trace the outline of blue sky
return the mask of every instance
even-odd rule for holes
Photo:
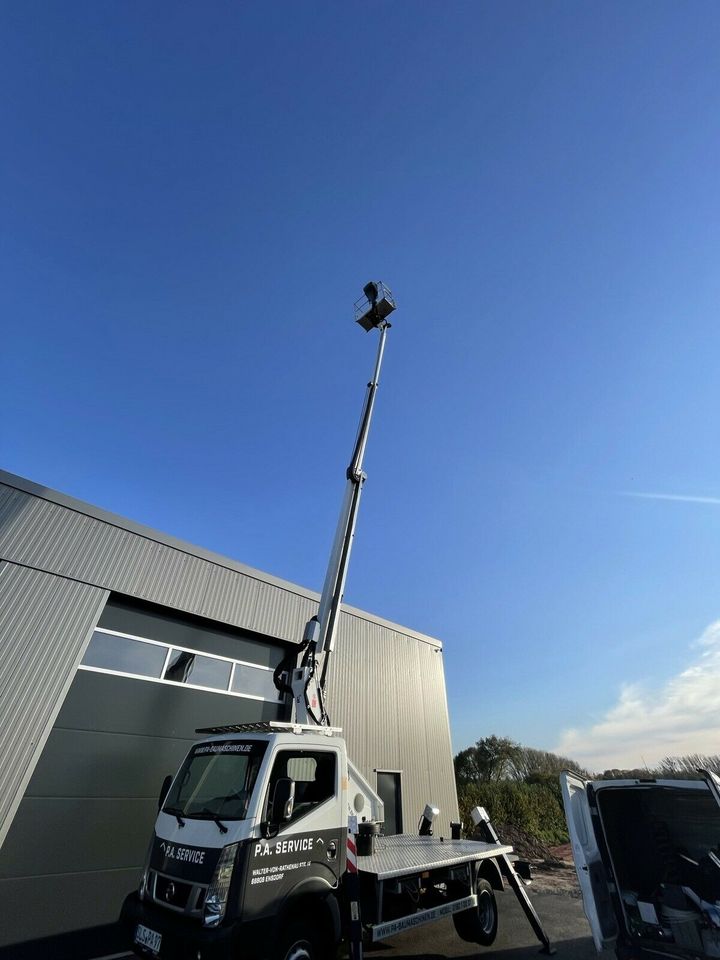
[[[388,281],[398,301],[366,464],[368,476],[346,596],[349,602],[443,639],[455,748],[495,731],[539,747],[564,749],[596,768],[718,746],[720,706],[713,701],[720,613],[719,280],[720,8],[714,3],[410,3],[367,0],[362,3],[4,3],[1,9],[0,302],[4,319],[2,462],[6,469],[313,588],[321,584],[362,396],[376,344],[352,323],[351,304],[370,277]]]

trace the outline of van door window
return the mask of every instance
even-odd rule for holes
[[[277,779],[288,777],[295,781],[295,800],[291,823],[300,818],[328,799],[334,796],[336,791],[336,754],[332,752],[296,750],[281,750],[275,758],[265,804],[265,819],[272,821],[271,803]]]

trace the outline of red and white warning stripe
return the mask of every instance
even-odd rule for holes
[[[347,870],[351,873],[357,873],[358,868],[357,865],[357,849],[353,833],[348,833],[347,840]]]
[[[349,944],[349,950],[350,960],[363,960],[362,928],[359,899],[360,894],[357,858],[357,848],[353,831],[349,830],[347,836],[346,850],[347,854],[346,867],[347,875],[346,879],[347,883],[348,900],[350,917]]]

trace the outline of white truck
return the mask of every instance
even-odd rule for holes
[[[702,780],[656,779],[586,781],[572,772],[561,775],[561,785],[572,848],[586,914],[597,950],[615,950],[619,960],[635,960],[659,956],[685,960],[698,957],[720,957],[720,781],[711,771],[700,771]]]
[[[197,730],[204,738],[193,746],[175,777],[166,779],[139,889],[126,897],[121,918],[137,956],[195,960],[266,957],[282,960],[313,960],[333,955],[341,940],[347,940],[353,960],[361,959],[363,942],[374,942],[451,914],[460,938],[486,946],[494,941],[499,920],[494,891],[511,885],[546,953],[554,952],[509,856],[513,849],[501,843],[480,807],[475,816],[483,841],[462,840],[456,823],[450,838],[432,836],[433,806],[426,806],[418,835],[382,836],[383,802],[349,760],[340,729],[331,727],[325,697],[326,664],[332,651],[364,476],[362,465],[394,299],[383,283],[368,283],[356,308],[358,322],[367,330],[381,331],[374,373],[368,388],[347,479],[347,488],[317,616],[308,622],[300,649],[275,671],[276,685],[292,696],[295,717],[286,723],[231,724]]]

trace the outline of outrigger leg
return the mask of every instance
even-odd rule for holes
[[[543,945],[540,953],[547,955],[554,955],[556,951],[545,932],[537,913],[525,889],[522,879],[517,873],[512,862],[506,854],[502,854],[497,857],[503,874],[512,888],[532,928],[538,939]],[[501,843],[499,838],[484,808],[477,808],[485,815],[475,823],[482,840],[488,843]]]

